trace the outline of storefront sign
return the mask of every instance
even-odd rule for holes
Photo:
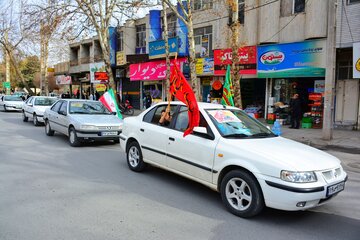
[[[150,10],[149,13],[149,26],[150,24],[149,33],[149,42],[156,41],[160,39],[161,39],[162,35],[161,20],[161,10]]]
[[[96,72],[106,72],[105,64],[103,62],[99,62],[97,63],[90,63],[90,82],[93,83],[97,84],[100,83],[106,83],[109,81],[107,80],[96,80],[95,75]]]
[[[110,27],[108,28],[109,40],[109,47],[110,63],[112,67],[115,67],[116,65],[116,47],[117,39],[116,28],[114,27]]]
[[[56,81],[56,85],[63,85],[72,84],[72,81],[71,76],[59,75],[60,76],[56,76],[55,81]]]
[[[358,43],[354,43],[353,46],[353,78],[360,78],[360,42],[356,42]]]
[[[9,88],[7,89],[11,88],[11,83],[9,82],[3,82],[2,84],[4,89],[5,88]]]
[[[117,52],[116,53],[116,62],[117,66],[125,65],[126,63],[126,57],[124,52],[123,51],[119,51]]]
[[[263,46],[257,46],[258,60],[258,78],[271,78],[294,77],[325,77],[326,57],[326,40],[315,40],[313,41],[307,41],[303,42],[282,44]]]
[[[256,67],[257,61],[256,57],[257,51],[256,46],[247,46],[239,48],[238,53],[238,59],[240,71],[241,76],[242,75],[252,75],[256,74]],[[214,70],[215,75],[225,75],[226,71],[226,67],[227,65],[232,64],[232,49],[216,49],[218,50],[214,50],[214,64],[215,72]]]
[[[106,85],[104,84],[96,84],[95,89],[97,90],[95,91],[102,92],[106,91]]]
[[[95,80],[98,81],[108,81],[109,79],[107,72],[95,72],[94,75]]]
[[[201,75],[209,75],[214,73],[214,59],[212,58],[200,58],[196,59],[196,74]]]
[[[163,40],[157,40],[159,41],[154,41],[149,43],[149,58],[152,59],[158,58],[162,58],[166,56],[165,43],[165,41]],[[168,40],[169,50],[170,56],[175,56],[175,52],[176,54],[178,51],[178,38],[176,37],[174,38],[169,38]]]
[[[47,72],[51,73],[49,72],[55,72],[55,68],[47,68]]]
[[[188,28],[186,24],[179,18],[177,18],[176,32],[176,36],[180,37],[179,38],[179,56],[184,57],[184,56],[188,56],[188,47],[189,43],[188,42]],[[177,6],[177,10],[181,16],[185,18],[185,14],[183,11],[184,8],[186,12],[187,10],[187,5],[186,1],[182,1],[182,5],[183,5],[182,7],[178,1]]]
[[[166,75],[166,62],[165,60],[161,60],[159,61],[155,61],[143,63],[133,64],[130,65],[130,76],[129,76],[131,81],[146,80],[161,80],[165,79]],[[187,61],[186,58],[180,58],[176,61],[179,65]],[[171,61],[171,66],[173,66],[173,64],[174,60]]]

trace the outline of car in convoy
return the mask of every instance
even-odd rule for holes
[[[43,117],[44,113],[44,111],[48,108],[55,102],[58,100],[56,97],[32,96],[25,101],[22,106],[22,118],[24,122],[28,121],[29,117],[33,119],[33,124],[36,126],[40,125],[40,123],[44,123]]]
[[[119,138],[122,128],[123,120],[119,118],[111,112],[100,102],[96,101],[73,99],[61,99],[54,103],[50,108],[46,109],[44,113],[45,131],[46,135],[53,136],[55,131],[64,134],[68,137],[70,145],[75,147],[81,145],[82,141],[107,140],[111,140],[119,144]]]
[[[183,137],[183,133],[188,126],[188,109],[182,102],[171,102],[170,106],[171,120],[168,125],[159,124],[161,113],[167,108],[167,103],[160,103],[148,109],[136,117],[129,117],[124,119],[123,130],[120,136],[120,146],[126,153],[128,166],[132,170],[138,172],[143,171],[148,164],[160,167],[203,184],[220,193],[223,203],[230,212],[241,217],[251,217],[259,214],[265,206],[277,209],[292,211],[309,209],[322,204],[331,199],[344,189],[347,175],[337,158],[317,149],[276,135],[264,125],[238,108],[208,103],[199,103],[200,115],[200,125],[194,128],[193,134]]]
[[[3,95],[0,99],[0,109],[6,112],[7,111],[22,111],[22,108],[23,100],[20,96],[14,95]]]

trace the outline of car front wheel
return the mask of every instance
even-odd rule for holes
[[[70,127],[69,132],[69,142],[72,147],[75,147],[80,146],[81,143],[79,138],[77,136],[75,129],[72,127]]]
[[[45,132],[47,136],[53,136],[54,135],[54,131],[51,129],[50,124],[48,120],[46,120],[45,123]]]
[[[146,164],[143,160],[141,149],[138,143],[136,142],[131,142],[128,147],[127,150],[127,161],[128,165],[131,170],[136,172],[140,172],[144,170],[146,166]]]
[[[28,117],[26,115],[24,111],[23,110],[22,117],[23,122],[27,122],[28,121]]]
[[[7,110],[6,105],[3,105],[3,111],[6,112],[7,112]]]
[[[36,114],[34,112],[33,117],[33,122],[34,126],[39,126],[40,123],[39,122]]]
[[[264,207],[264,203],[263,196],[261,189],[257,181],[250,173],[240,170],[233,170],[226,174],[222,181],[220,190],[223,203],[230,212],[237,216],[246,218],[248,217],[252,217],[260,213]]]

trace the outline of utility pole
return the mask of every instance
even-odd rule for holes
[[[169,50],[168,39],[168,34],[167,15],[166,5],[165,1],[162,1],[163,15],[163,37],[165,46],[166,64],[166,77],[164,85],[165,91],[163,91],[164,93],[164,97],[163,95],[164,100],[166,100],[170,101],[171,98],[170,93],[169,85],[170,73],[170,65],[171,67]]]
[[[10,66],[10,56],[7,50],[5,48],[5,53],[6,69],[6,82],[7,82],[11,83]],[[8,43],[8,31],[6,30],[5,34],[4,38],[5,36],[5,43],[9,44]],[[10,90],[11,86],[10,84],[10,88],[6,88],[6,94],[9,95],[10,95]]]
[[[327,55],[326,66],[325,87],[324,98],[323,126],[322,133],[322,138],[325,140],[331,140],[333,136],[333,130],[334,108],[335,82],[335,77],[336,55],[336,18],[337,0],[328,0],[328,8],[327,31],[327,42],[326,51]]]

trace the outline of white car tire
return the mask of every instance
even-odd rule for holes
[[[39,126],[40,124],[40,122],[38,121],[36,113],[34,113],[33,116],[33,122],[34,126]]]
[[[141,149],[138,143],[139,142],[133,141],[135,142],[131,142],[127,148],[126,155],[127,153],[127,160],[128,166],[131,170],[136,172],[140,172],[144,170],[146,166],[146,164],[143,160],[142,153]]]
[[[72,127],[70,127],[69,130],[69,142],[72,147],[76,147],[80,146],[81,143],[79,138],[77,136],[75,129]]]
[[[23,122],[27,122],[28,121],[28,117],[26,115],[24,111],[23,110],[22,117]]]
[[[54,134],[54,132],[51,128],[50,124],[48,120],[46,120],[45,123],[45,132],[47,136],[53,136]]]
[[[245,218],[252,217],[260,213],[264,207],[264,203],[263,196],[261,189],[257,181],[254,176],[247,172],[242,170],[232,170],[226,174],[222,180],[220,188],[221,197],[224,204],[229,211],[233,214],[237,216]]]

